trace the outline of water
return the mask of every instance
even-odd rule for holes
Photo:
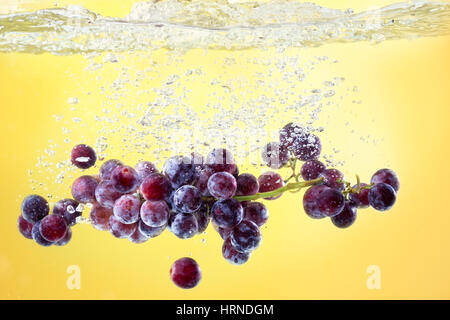
[[[256,2],[236,3],[224,1],[192,1],[169,0],[155,2],[143,2],[135,4],[129,14],[123,18],[113,18],[105,17],[79,6],[73,6],[0,16],[0,52],[16,52],[39,53],[50,52],[57,55],[98,52],[148,51],[163,48],[183,51],[194,48],[201,48],[238,50],[252,48],[263,48],[314,47],[326,44],[365,41],[376,43],[387,40],[409,39],[421,37],[447,35],[450,31],[450,4],[441,2],[417,1],[396,3],[380,9],[358,12],[348,9],[344,11],[326,8],[310,3],[285,0],[273,1],[261,4]]]

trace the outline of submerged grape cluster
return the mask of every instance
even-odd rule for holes
[[[84,175],[76,179],[72,185],[72,199],[65,199],[56,203],[51,214],[48,202],[39,195],[30,195],[23,200],[21,214],[18,221],[18,227],[21,234],[43,246],[66,245],[71,239],[71,227],[76,224],[81,215],[83,204],[91,207],[89,222],[98,230],[109,231],[115,238],[126,239],[134,243],[143,243],[159,235],[167,229],[180,239],[188,239],[205,232],[210,222],[223,239],[222,256],[231,263],[240,266],[248,261],[252,252],[260,245],[262,238],[260,228],[267,222],[269,214],[265,205],[258,199],[275,200],[288,191],[294,192],[309,186],[303,197],[303,206],[307,215],[316,219],[330,217],[334,225],[340,228],[346,228],[355,222],[357,209],[371,206],[377,210],[384,211],[390,209],[395,202],[399,184],[396,174],[390,169],[381,169],[373,175],[370,184],[360,183],[359,178],[354,186],[344,180],[344,176],[338,169],[328,168],[318,160],[322,146],[319,138],[299,124],[290,123],[281,129],[279,141],[269,143],[263,148],[262,157],[266,165],[273,169],[289,166],[292,170],[291,176],[284,180],[276,171],[268,171],[257,177],[248,173],[240,173],[232,153],[224,148],[214,148],[206,158],[194,152],[187,156],[175,156],[168,159],[159,171],[152,162],[143,161],[132,167],[114,159],[106,161],[101,165],[98,176]],[[171,270],[171,276],[176,285],[182,288],[193,288],[200,281],[201,273],[197,263],[188,257],[176,261]],[[83,170],[94,165],[97,158],[92,148],[85,145],[77,145],[72,151],[72,163]],[[299,174],[296,164],[303,161]]]

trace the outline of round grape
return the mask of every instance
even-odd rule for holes
[[[294,144],[292,148],[293,153],[296,158],[302,161],[308,161],[317,159],[320,155],[322,148],[320,140],[316,135],[312,134],[306,134],[304,138],[299,138]]]
[[[185,239],[192,238],[198,231],[198,223],[196,217],[192,214],[178,213],[171,216],[170,219],[170,228],[171,232],[181,239]]]
[[[369,185],[364,183],[360,183],[360,188],[359,192],[351,192],[349,195],[349,199],[354,202],[357,206],[359,208],[365,208],[369,207],[369,200],[368,196],[369,192],[369,189],[365,189],[364,187],[368,187]],[[357,190],[358,186],[359,185],[355,185],[352,188],[353,190]]]
[[[221,172],[227,172],[231,174],[235,172],[237,166],[236,165],[234,157],[232,153],[225,149],[221,148],[216,148],[207,156],[206,160],[206,164],[214,173]]]
[[[141,182],[145,180],[149,175],[154,173],[158,173],[158,171],[156,167],[152,162],[146,161],[140,161],[135,167],[135,169],[139,177],[139,179]]]
[[[168,159],[165,163],[162,170],[164,175],[169,181],[175,190],[183,185],[190,184],[194,181],[194,168],[189,157],[175,156]]]
[[[202,276],[200,268],[196,261],[191,258],[186,257],[176,260],[171,267],[170,272],[170,276],[173,282],[179,287],[183,289],[190,289],[196,287],[200,281]]]
[[[140,210],[140,216],[142,221],[149,226],[154,227],[159,227],[167,224],[168,219],[169,215],[169,207],[166,202],[161,200],[155,201],[148,200],[144,202]]]
[[[113,209],[113,213],[118,219],[121,223],[126,224],[132,224],[136,223],[139,219],[141,207],[142,205],[141,201],[137,196],[133,195],[124,195],[118,199],[115,203]]]
[[[268,166],[273,169],[278,169],[288,163],[289,157],[288,149],[283,147],[279,142],[270,142],[263,148],[262,153],[262,158],[264,163]]]
[[[21,205],[21,213],[23,218],[27,221],[34,224],[35,223],[43,218],[48,215],[49,211],[49,205],[47,201],[42,197],[38,195],[28,195],[23,201]]]
[[[66,233],[64,237],[55,243],[55,245],[59,246],[63,246],[67,245],[70,241],[72,237],[72,232],[70,228],[68,228]]]
[[[125,165],[119,160],[115,159],[112,159],[105,161],[100,168],[99,175],[102,181],[110,180],[111,178],[112,173],[117,167]]]
[[[294,123],[287,123],[280,131],[280,143],[283,148],[287,149],[292,150],[292,147],[296,142],[299,137],[303,137],[307,134],[306,133],[304,129],[301,125]]]
[[[211,215],[213,220],[219,227],[226,228],[231,228],[235,226],[241,222],[243,218],[243,208],[241,204],[237,200],[233,199],[228,199],[224,200],[220,200],[214,203],[211,209]]]
[[[238,196],[244,196],[255,195],[259,190],[259,183],[257,179],[254,175],[246,173],[242,173],[244,174],[239,175],[236,180],[237,185],[236,194]]]
[[[379,211],[384,211],[388,210],[395,204],[396,198],[396,192],[392,186],[385,183],[376,183],[369,191],[368,197],[370,205],[375,209]]]
[[[261,241],[261,234],[259,229],[257,225],[251,221],[244,220],[232,229],[230,236],[231,242],[233,246],[237,250],[241,252],[250,252],[256,249],[259,245]]]
[[[72,226],[76,224],[76,218],[80,216],[81,216],[81,212],[76,210],[79,204],[78,202],[72,199],[64,199],[57,202],[56,203],[53,208],[52,213],[63,217],[65,221],[68,226]]]
[[[171,185],[168,179],[161,174],[155,173],[147,176],[140,186],[140,192],[146,200],[151,200],[155,201],[168,199],[172,191]]]
[[[105,181],[101,181],[98,185],[95,191],[95,197],[98,203],[102,206],[108,208],[113,208],[116,201],[118,199],[122,196],[122,193],[117,191],[114,187],[114,185],[111,181],[107,180]]]
[[[237,187],[237,182],[233,175],[227,172],[217,172],[210,177],[208,181],[208,188],[210,195],[218,199],[222,199],[222,200],[231,198],[235,195]]]
[[[139,231],[145,236],[149,238],[153,238],[158,236],[165,230],[167,226],[166,224],[159,227],[151,227],[147,225],[141,220],[140,219],[138,226]]]
[[[173,205],[176,210],[180,212],[188,213],[192,213],[198,210],[202,203],[202,197],[200,191],[196,187],[188,185],[184,185],[176,190],[173,195]]]
[[[113,215],[113,211],[112,209],[103,207],[97,204],[95,204],[92,208],[90,213],[90,217],[91,223],[95,229],[102,231],[105,231],[109,229],[109,220],[112,215]]]
[[[384,183],[385,183],[391,186],[394,190],[396,193],[399,189],[400,183],[398,177],[394,171],[390,169],[384,168],[386,169],[381,169],[376,172],[372,177],[371,180],[371,184]]]
[[[275,172],[268,171],[270,172],[266,172],[259,176],[258,180],[259,184],[259,193],[263,193],[272,191],[280,188],[284,186],[284,182],[280,174],[279,174]],[[270,197],[264,198],[267,200],[274,200],[280,197],[281,195],[282,194],[279,195],[274,197]]]
[[[317,200],[319,195],[325,190],[331,189],[327,186],[323,185],[315,185],[311,187],[305,192],[303,199],[303,207],[306,214],[312,218],[316,219],[320,219],[325,217],[325,215],[320,212],[317,206]]]
[[[111,179],[112,185],[116,191],[123,193],[127,193],[134,192],[137,188],[139,184],[139,177],[136,171],[132,167],[128,166],[119,166],[112,171],[111,175]]]
[[[110,233],[117,238],[121,239],[130,237],[135,231],[137,227],[137,223],[129,224],[125,224],[120,221],[115,215],[111,215],[109,219],[108,225]]]
[[[40,232],[44,239],[51,242],[56,242],[62,239],[65,235],[67,231],[68,227],[63,217],[59,215],[52,215],[45,216],[41,221],[40,226]]]
[[[136,229],[132,235],[128,237],[129,240],[133,243],[134,243],[138,244],[143,243],[149,240],[149,237],[141,232],[138,227]]]
[[[196,172],[193,185],[200,191],[201,195],[207,197],[211,196],[208,189],[208,182],[209,178],[213,175],[214,172],[210,169],[206,168]]]
[[[334,216],[338,214],[343,210],[345,203],[345,198],[343,194],[337,190],[331,188],[323,191],[318,195],[317,202],[317,208],[319,213],[326,216],[330,217]]]
[[[326,169],[319,175],[324,178],[324,184],[331,188],[341,191],[345,190],[345,185],[344,181],[345,179],[343,173],[336,169]]]
[[[32,239],[32,233],[33,223],[31,223],[26,220],[21,216],[19,216],[17,223],[18,228],[20,233],[26,238],[28,239]]]
[[[250,254],[250,253],[245,252],[241,252],[237,250],[233,246],[230,238],[227,238],[224,242],[223,246],[222,247],[222,253],[224,258],[229,262],[234,265],[241,265],[245,263],[249,260]]]
[[[332,217],[331,218],[332,223],[339,228],[346,228],[352,225],[356,219],[357,213],[356,205],[354,203],[350,201],[346,201],[345,205],[343,209],[339,214]]]
[[[49,241],[48,241],[45,239],[43,237],[40,231],[40,229],[41,221],[37,221],[33,226],[32,231],[32,237],[35,242],[42,246],[50,246],[54,243]]]
[[[319,178],[320,174],[327,168],[325,166],[321,161],[317,160],[311,160],[304,163],[301,168],[301,174],[304,180],[307,181]]]
[[[260,227],[266,223],[268,219],[268,211],[265,205],[259,202],[250,202],[244,206],[244,220],[252,221],[253,222],[259,227]]]
[[[71,192],[72,190],[72,195],[75,200],[81,203],[92,203],[96,202],[95,191],[98,185],[98,180],[92,176],[85,175],[78,178],[73,182]]]
[[[87,169],[95,165],[97,158],[96,154],[93,148],[84,144],[81,144],[76,146],[72,149],[71,156],[71,160],[72,164],[81,169]]]

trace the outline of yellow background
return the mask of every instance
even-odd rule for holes
[[[67,98],[92,80],[83,77],[84,60],[79,57],[55,57],[50,55],[0,54],[0,135],[1,139],[0,168],[0,215],[0,299],[216,299],[376,299],[409,298],[450,299],[450,209],[448,204],[450,173],[448,166],[450,129],[448,123],[450,115],[450,36],[407,41],[388,41],[375,46],[365,43],[332,45],[311,49],[306,53],[315,56],[328,55],[339,60],[328,72],[344,76],[360,88],[359,96],[363,103],[344,107],[326,127],[326,141],[341,149],[344,155],[356,155],[347,159],[345,174],[359,173],[366,181],[376,169],[386,166],[393,168],[401,178],[401,187],[395,207],[385,214],[370,209],[361,211],[355,224],[350,229],[338,230],[329,221],[311,220],[303,213],[299,194],[288,194],[273,202],[266,202],[270,211],[270,219],[263,231],[264,241],[246,265],[237,267],[229,264],[221,256],[221,239],[209,227],[205,245],[197,238],[181,241],[168,232],[142,245],[134,245],[83,225],[75,226],[72,242],[66,247],[40,247],[25,239],[17,232],[16,224],[21,199],[31,192],[27,170],[35,165],[36,159],[52,138],[57,140],[61,129],[52,117],[67,103]],[[191,254],[200,263],[204,277],[196,289],[185,291],[173,286],[168,275],[169,266],[176,259]],[[133,1],[106,1],[72,0],[104,15],[123,16],[128,12]],[[356,115],[355,129],[384,138],[376,146],[364,144],[343,130],[347,115],[346,110]],[[371,5],[385,5],[392,1],[331,1],[323,0],[316,3],[329,7],[365,9]],[[67,269],[71,264],[81,267],[81,290],[70,290],[66,287]],[[366,270],[369,265],[378,265],[381,271],[381,290],[369,290],[366,285],[368,275]],[[54,1],[35,1],[24,8],[29,9],[43,8],[52,5]],[[80,68],[78,75],[86,84],[75,81],[64,72],[69,65],[72,71]],[[68,196],[70,189],[66,186],[59,194]],[[194,52],[186,56],[186,63],[195,58]],[[70,1],[58,1],[62,5]]]

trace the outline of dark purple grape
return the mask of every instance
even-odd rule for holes
[[[55,243],[55,245],[59,246],[63,246],[67,245],[70,241],[72,237],[72,233],[71,228],[68,228],[66,233],[64,237]]]
[[[111,159],[106,161],[105,161],[100,168],[99,175],[101,179],[101,180],[105,181],[106,180],[110,180],[111,178],[112,173],[117,167],[125,165],[119,160],[115,159]]]
[[[359,192],[351,192],[349,195],[349,199],[355,203],[356,204],[358,208],[365,208],[369,207],[369,198],[368,200],[369,189],[362,188],[364,187],[368,187],[369,185],[364,183],[360,183],[360,188]],[[358,186],[359,185],[355,185],[351,188],[354,190],[357,190]]]
[[[239,175],[236,180],[237,185],[236,194],[238,196],[242,196],[255,195],[259,190],[259,183],[257,179],[254,175],[246,173],[242,173],[244,174]]]
[[[284,181],[281,176],[281,175],[275,172],[268,171],[270,172],[266,172],[259,176],[258,180],[259,186],[259,193],[263,193],[272,191],[280,188],[284,186]],[[268,200],[274,200],[280,197],[282,195],[281,194],[273,197],[268,197],[264,199]]]
[[[303,207],[306,214],[312,218],[316,219],[320,219],[326,217],[319,210],[317,206],[317,200],[319,195],[325,190],[331,189],[327,186],[323,185],[315,185],[311,187],[305,192],[303,199]]]
[[[241,222],[243,218],[243,209],[241,204],[237,200],[233,199],[228,199],[224,200],[220,200],[214,203],[211,209],[211,215],[213,220],[219,227],[226,228],[231,228],[235,226]]]
[[[236,180],[233,175],[227,172],[217,172],[210,177],[208,181],[208,188],[210,195],[218,199],[229,199],[233,197],[235,193],[237,188],[237,184]]]
[[[147,237],[149,238],[153,238],[158,236],[166,229],[167,225],[163,225],[159,227],[151,227],[147,225],[141,220],[140,219],[138,226],[139,231]]]
[[[280,142],[270,142],[263,148],[262,153],[262,158],[264,163],[268,166],[273,169],[278,169],[288,163],[289,157],[288,149],[281,146]]]
[[[143,203],[140,212],[140,216],[142,221],[149,226],[154,227],[159,227],[167,224],[169,216],[169,207],[166,202],[161,200],[155,201],[148,200]]]
[[[170,216],[170,229],[173,234],[175,234],[178,238],[185,239],[191,238],[198,233],[198,223],[196,218],[193,214],[177,213],[177,214]]]
[[[297,141],[298,137],[302,137],[306,135],[306,132],[302,126],[298,124],[294,123],[287,123],[280,131],[280,143],[283,148],[291,150],[293,145]]]
[[[339,191],[335,189],[330,188],[325,190],[320,193],[317,199],[317,208],[319,213],[326,216],[330,217],[334,216],[338,214],[343,210],[345,203],[345,198],[343,194]]]
[[[23,201],[21,205],[21,213],[23,218],[27,221],[33,224],[40,220],[49,214],[49,205],[46,199],[38,195],[28,195]]]
[[[201,195],[206,197],[211,196],[208,189],[208,182],[209,178],[213,175],[214,172],[210,169],[206,168],[196,172],[195,178],[194,181],[194,186],[200,190]]]
[[[253,222],[259,227],[260,227],[266,223],[268,219],[268,211],[265,205],[259,202],[250,202],[244,206],[244,220],[248,220]]]
[[[56,242],[62,239],[65,235],[67,231],[68,227],[63,217],[59,215],[52,215],[45,216],[41,221],[40,226],[40,232],[44,239],[51,242]]]
[[[97,230],[105,231],[109,229],[109,220],[112,215],[113,215],[113,211],[112,209],[103,207],[97,204],[95,204],[92,208],[90,213],[90,217],[91,223]]]
[[[308,134],[302,139],[298,139],[294,144],[292,148],[293,153],[296,158],[302,161],[308,161],[317,159],[320,155],[322,148],[320,140],[316,135],[312,134]]]
[[[233,228],[230,235],[231,243],[235,249],[241,252],[250,252],[256,249],[259,245],[261,241],[261,235],[260,231],[258,227],[253,221],[243,220],[242,222]]]
[[[208,212],[208,208],[206,204],[206,203],[203,202],[200,208],[197,212],[193,213],[197,220],[198,228],[197,233],[199,234],[205,231],[207,228],[211,219]]]
[[[236,165],[234,157],[232,153],[225,149],[221,148],[216,148],[208,155],[206,161],[206,165],[216,173],[219,172],[227,172],[233,174],[236,169]]]
[[[76,210],[79,204],[78,202],[72,199],[64,199],[59,201],[58,201],[53,208],[52,213],[58,215],[62,216],[68,226],[72,226],[76,224],[76,218],[80,216],[81,216],[81,212]]]
[[[19,216],[17,223],[18,228],[20,233],[26,238],[28,239],[32,239],[32,233],[33,223],[31,223],[26,220],[21,216]]]
[[[113,186],[116,191],[123,193],[127,193],[134,192],[138,187],[140,182],[139,177],[136,171],[132,167],[128,166],[120,166],[115,168],[111,174],[111,181]]]
[[[141,182],[145,180],[145,178],[154,173],[158,173],[158,171],[156,167],[152,162],[146,161],[140,161],[135,167],[136,172],[138,173],[139,179]]]
[[[169,181],[175,190],[183,185],[190,184],[194,181],[194,167],[189,157],[175,156],[168,159],[165,163],[162,170],[164,175]]]
[[[95,165],[97,158],[96,154],[93,148],[84,144],[82,144],[75,146],[72,150],[71,154],[71,158],[72,164],[81,169],[87,169]]]
[[[49,241],[48,241],[45,239],[43,237],[40,231],[40,229],[41,221],[37,221],[33,226],[32,231],[32,237],[35,242],[42,246],[50,246],[54,243]]]
[[[98,181],[95,177],[86,175],[78,178],[73,182],[71,192],[72,190],[72,195],[75,200],[82,203],[92,203],[96,202],[95,191],[98,185]]]
[[[138,227],[136,229],[132,235],[128,237],[129,240],[133,243],[134,243],[138,244],[143,243],[149,240],[149,237],[141,232]]]
[[[394,171],[390,169],[384,168],[386,169],[381,169],[376,172],[372,177],[371,180],[371,184],[384,183],[388,184],[389,185],[397,192],[399,189],[400,184],[399,181],[398,177]]]
[[[345,179],[343,173],[336,169],[326,169],[319,175],[324,178],[324,184],[329,187],[337,190],[342,191],[345,189],[345,185],[344,181]]]
[[[118,219],[121,223],[126,224],[132,224],[136,223],[139,219],[142,202],[137,196],[133,195],[124,195],[118,199],[115,203],[113,209],[113,213]]]
[[[147,176],[140,186],[140,192],[146,200],[151,200],[155,201],[168,199],[172,191],[171,185],[168,179],[161,174],[155,173]]]
[[[191,213],[197,211],[200,207],[202,203],[202,197],[200,191],[196,187],[188,185],[184,185],[176,190],[173,194],[173,205],[176,210],[180,212]]]
[[[110,233],[117,238],[127,238],[131,236],[135,231],[137,227],[138,223],[129,224],[125,224],[120,221],[115,215],[111,215],[109,219],[108,225]]]
[[[116,201],[118,199],[122,196],[122,193],[116,190],[112,181],[108,180],[104,181],[101,181],[98,185],[95,191],[95,196],[98,203],[102,206],[108,208],[113,208]]]
[[[376,183],[369,191],[368,197],[370,205],[375,209],[379,211],[384,211],[388,210],[395,204],[396,198],[396,192],[392,186],[385,183]]]
[[[224,258],[229,262],[234,265],[241,265],[247,262],[250,256],[250,253],[245,252],[241,252],[237,250],[233,246],[230,238],[227,238],[224,242],[223,246],[222,247],[222,253]]]
[[[332,217],[331,218],[332,223],[339,228],[346,228],[352,225],[356,219],[357,213],[356,204],[350,201],[346,201],[345,205],[343,209],[339,214]]]
[[[196,261],[191,258],[186,257],[176,260],[171,267],[170,272],[170,276],[172,281],[179,287],[183,289],[190,289],[196,287],[200,281],[202,276],[200,268]]]
[[[304,180],[307,181],[319,178],[320,175],[326,168],[324,164],[318,160],[311,160],[304,163],[301,168],[301,174]]]

